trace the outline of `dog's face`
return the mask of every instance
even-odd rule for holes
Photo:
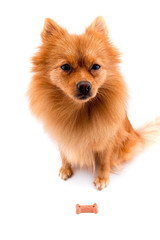
[[[96,96],[98,91],[103,85],[106,80],[107,80],[107,76],[111,67],[117,60],[117,52],[111,46],[108,40],[108,35],[106,26],[104,20],[100,17],[99,17],[87,28],[85,33],[81,35],[70,35],[66,30],[62,28],[58,25],[54,21],[50,19],[46,19],[43,31],[41,35],[43,43],[40,49],[41,51],[41,61],[43,66],[45,67],[51,83],[59,88],[68,96],[74,100],[78,102],[84,102],[88,101]]]

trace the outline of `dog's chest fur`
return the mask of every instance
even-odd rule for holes
[[[94,168],[95,162],[95,154],[102,151],[106,148],[110,138],[114,135],[116,130],[116,126],[111,126],[107,120],[102,117],[104,116],[94,114],[94,117],[89,114],[91,113],[85,112],[81,112],[80,114],[66,115],[62,122],[60,114],[52,123],[52,129],[48,129],[52,136],[57,141],[60,151],[62,152],[69,162],[75,165],[79,165],[81,167],[86,166]]]

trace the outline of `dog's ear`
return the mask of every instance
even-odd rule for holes
[[[63,30],[56,22],[49,18],[46,18],[45,21],[42,33],[41,34],[42,40],[47,40],[52,36]]]
[[[108,31],[104,18],[101,16],[100,16],[96,18],[86,30],[86,31],[90,31],[90,30],[100,33],[107,35],[108,35]]]

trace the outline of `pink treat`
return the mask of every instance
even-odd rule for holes
[[[98,207],[96,203],[92,205],[81,205],[77,204],[76,207],[76,214],[85,213],[93,213],[97,214],[98,212]]]

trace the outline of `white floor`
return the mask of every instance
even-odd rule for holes
[[[80,5],[76,15],[69,7],[69,3],[76,9],[72,1],[59,2],[47,1],[43,4],[35,1],[27,1],[24,5],[19,1],[10,1],[10,4],[4,3],[1,16],[2,32],[0,50],[1,54],[0,107],[0,211],[0,240],[15,240],[86,239],[130,240],[149,239],[160,240],[160,145],[155,146],[136,158],[117,175],[111,174],[111,180],[109,186],[101,192],[97,191],[93,185],[94,175],[86,170],[75,169],[73,177],[65,182],[59,178],[58,174],[61,163],[59,153],[55,144],[51,141],[40,123],[32,117],[28,108],[28,103],[24,95],[31,77],[29,58],[33,53],[39,41],[39,36],[45,17],[52,17],[65,26],[71,27],[73,17],[77,23],[81,17],[84,5]],[[97,0],[93,4],[94,13],[89,18],[87,14],[90,9],[89,3],[85,3],[87,8],[83,13],[84,20],[77,27],[77,33],[81,27],[90,24],[91,18],[97,15],[103,15],[109,23],[111,36],[119,49],[124,53],[121,68],[127,82],[131,98],[128,105],[129,118],[135,127],[142,125],[145,121],[160,115],[160,73],[159,69],[160,41],[158,0],[149,3],[135,0],[132,6],[126,1],[122,1],[115,9],[116,1],[109,2],[100,0],[96,10]],[[97,203],[99,210],[98,214],[75,214],[75,206],[77,204],[89,204]],[[68,12],[61,17],[61,5],[68,7]],[[76,29],[74,24],[72,30]],[[116,10],[116,19],[114,15]]]

